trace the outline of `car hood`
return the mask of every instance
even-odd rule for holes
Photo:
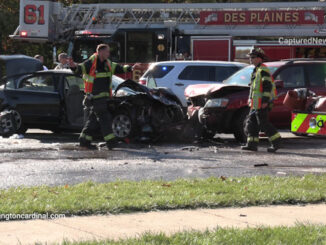
[[[251,89],[249,88],[251,87],[244,85],[226,84],[222,84],[222,86],[216,87],[213,88],[208,91],[207,96],[210,97],[223,97],[229,94],[231,94],[242,91]]]
[[[179,100],[171,90],[167,88],[159,87],[153,88],[149,88],[136,82],[132,80],[128,79],[118,85],[115,91],[115,94],[117,94],[119,90],[124,90],[130,95],[142,94],[147,96],[166,105],[177,105],[182,103]]]
[[[117,91],[123,88],[127,88],[133,90],[134,92],[138,92],[149,93],[149,88],[136,82],[132,80],[129,79],[119,84],[115,90],[115,93],[117,93]]]
[[[224,85],[220,83],[218,84],[200,84],[190,85],[187,87],[186,88],[184,93],[187,98],[201,96],[205,95],[212,89],[219,88]]]
[[[0,78],[17,76],[30,73],[33,73],[37,71],[43,70],[43,66],[41,62],[38,60],[28,56],[22,55],[0,55]]]
[[[220,83],[222,84],[203,84],[191,85],[186,88],[185,92],[185,96],[189,98],[198,96],[217,97],[222,97],[228,94],[236,92],[245,90],[249,90],[249,86],[239,85],[231,85]]]

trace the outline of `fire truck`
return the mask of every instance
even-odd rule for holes
[[[20,23],[11,38],[32,42],[51,42],[55,45],[64,42],[69,43],[68,53],[77,61],[83,61],[93,53],[97,43],[108,43],[111,48],[111,57],[113,61],[124,63],[131,63],[140,62],[146,64],[157,61],[182,59],[188,56],[195,60],[220,60],[224,61],[241,60],[252,46],[261,47],[272,60],[291,58],[318,57],[326,57],[326,29],[325,18],[326,2],[269,2],[247,3],[203,3],[181,4],[111,4],[107,3],[91,4],[76,4],[69,6],[65,6],[58,2],[47,0],[20,0]],[[134,71],[133,79],[137,80],[141,75],[143,71]]]
[[[291,133],[292,132],[298,135],[306,135],[310,134],[317,135],[326,135],[326,112],[320,112],[316,111],[310,112],[300,112],[296,111],[292,113],[291,129]]]

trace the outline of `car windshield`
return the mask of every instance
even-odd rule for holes
[[[249,82],[250,84],[251,75],[253,71],[254,67],[253,64],[242,69],[231,76],[226,80],[223,81],[224,84],[235,85],[243,85],[248,86]],[[278,67],[276,66],[269,66],[268,68],[272,74],[276,71]]]

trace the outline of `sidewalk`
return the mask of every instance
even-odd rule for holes
[[[61,243],[64,239],[73,241],[116,239],[139,236],[144,232],[149,231],[155,233],[162,232],[169,234],[186,230],[198,230],[213,229],[217,227],[235,227],[242,228],[260,226],[292,226],[297,223],[322,224],[326,225],[326,204],[319,204],[317,205],[295,206],[278,206],[256,207],[233,208],[208,209],[163,211],[115,215],[73,217],[51,220],[40,220],[18,221],[0,222],[0,244],[34,244],[37,242],[44,244]]]

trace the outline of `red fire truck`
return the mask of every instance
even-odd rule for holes
[[[51,42],[55,44],[61,42],[69,42],[69,52],[76,61],[82,61],[92,54],[97,44],[102,42],[109,43],[112,50],[112,59],[117,62],[126,63],[140,62],[145,64],[157,61],[181,59],[187,56],[194,60],[220,60],[229,61],[244,58],[250,47],[257,46],[263,48],[272,61],[286,58],[321,57],[326,57],[326,33],[325,16],[326,4],[322,2],[270,2],[248,3],[217,3],[167,4],[76,4],[68,6],[49,0],[20,0],[20,25],[11,37],[15,39],[37,42]],[[137,80],[141,76],[142,70],[133,73],[133,78]]]

